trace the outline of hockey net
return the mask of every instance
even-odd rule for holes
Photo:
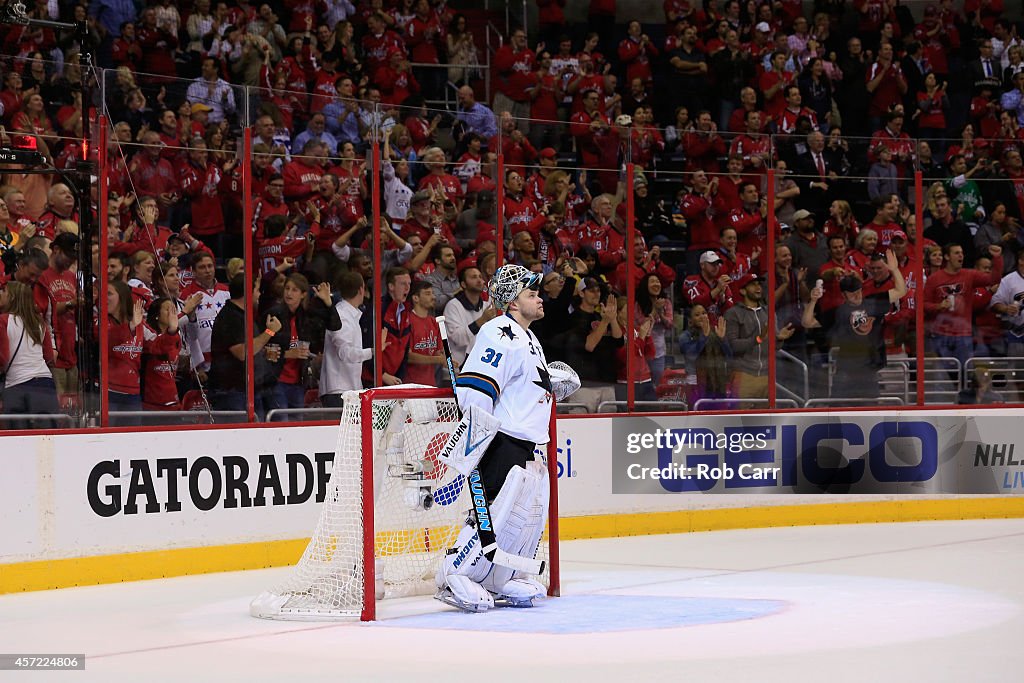
[[[464,478],[437,461],[437,456],[460,418],[451,390],[402,387],[345,392],[333,467],[319,520],[307,548],[288,579],[251,602],[251,615],[263,618],[293,620],[375,619],[376,600],[435,593],[435,574],[448,548],[453,546],[472,506]],[[553,428],[546,451],[534,455],[545,458],[551,487],[549,522],[536,556],[546,562],[541,578],[551,596],[558,592],[557,513],[557,476]]]

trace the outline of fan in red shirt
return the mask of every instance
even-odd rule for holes
[[[155,8],[147,7],[142,11],[140,25],[137,29],[137,38],[139,46],[142,50],[142,57],[139,69],[141,73],[172,77],[176,76],[176,67],[174,54],[178,45],[178,37],[157,24],[157,20]],[[146,79],[158,82],[166,82],[166,79]]]
[[[393,48],[405,53],[405,45],[401,38],[394,31],[388,30],[383,20],[375,14],[367,19],[368,32],[363,37],[361,42],[363,50],[365,73],[370,74],[375,74],[379,68],[387,63],[389,53]]]
[[[520,172],[516,170],[508,170],[506,174],[505,185],[506,193],[503,199],[505,224],[513,236],[518,232],[527,231],[536,242],[542,226],[547,221],[547,216],[540,212],[532,199],[524,194],[524,181]]]
[[[411,328],[411,315],[410,304],[407,300],[412,284],[410,272],[404,268],[398,267],[389,269],[385,275],[388,300],[384,313],[382,326],[387,332],[387,343],[384,347],[381,356],[384,385],[394,385],[402,383],[405,375]]]
[[[34,286],[35,305],[42,315],[44,322],[51,330],[56,349],[56,357],[53,372],[58,394],[78,392],[77,355],[76,344],[77,340],[76,309],[82,302],[75,273],[70,266],[78,260],[79,237],[71,233],[62,233],[51,243],[50,265],[39,277]]]
[[[698,116],[695,129],[686,133],[682,140],[682,146],[687,158],[687,169],[692,171],[703,170],[709,173],[716,173],[719,169],[719,158],[727,154],[727,145],[725,139],[718,134],[717,127],[708,111],[701,111]]]
[[[785,70],[787,59],[786,53],[778,50],[772,53],[771,62],[772,69],[761,74],[758,80],[759,89],[763,93],[765,113],[771,118],[778,117],[786,107],[785,94],[786,86],[793,84],[794,74]]]
[[[725,220],[725,227],[733,228],[736,232],[739,242],[738,251],[750,255],[755,261],[758,254],[763,253],[767,247],[767,229],[766,225],[767,205],[760,195],[757,185],[751,182],[746,182],[740,185],[740,206],[729,212]],[[763,272],[763,268],[758,268],[758,272]]]
[[[712,219],[712,200],[717,190],[717,180],[709,181],[705,172],[700,170],[691,173],[691,190],[684,195],[681,204],[680,209],[686,220],[689,227],[690,251],[702,251],[713,250],[718,246],[719,238],[718,230]]]
[[[133,300],[129,286],[123,280],[108,283],[108,363],[109,407],[111,411],[137,411],[141,409],[140,383],[141,360],[144,347],[144,312],[142,300]]]
[[[653,109],[648,105],[644,105],[637,108],[633,116],[631,135],[631,146],[632,160],[635,165],[646,170],[653,170],[654,154],[665,150],[665,141],[660,131],[653,124]]]
[[[409,97],[420,92],[420,85],[412,73],[409,61],[404,50],[400,48],[392,48],[388,53],[387,62],[376,70],[374,78],[374,82],[380,85],[383,104],[389,104],[400,105]]]
[[[499,116],[499,133],[488,140],[488,149],[492,152],[504,154],[504,164],[506,169],[516,169],[521,173],[525,173],[525,166],[533,164],[538,155],[536,150],[524,134],[519,130],[515,119],[510,111],[503,111]]]
[[[884,194],[875,198],[872,202],[876,212],[871,222],[862,227],[872,230],[876,233],[878,240],[878,248],[883,250],[888,248],[894,234],[901,230],[901,226],[895,222],[899,214],[900,208],[900,200],[897,194]],[[859,233],[860,229],[854,232]]]
[[[943,247],[945,266],[930,275],[925,284],[923,301],[926,315],[931,320],[930,331],[935,337],[935,351],[941,357],[956,357],[963,366],[972,354],[973,346],[972,314],[974,290],[979,287],[986,287],[999,282],[1003,269],[1002,247],[989,245],[989,252],[992,256],[992,270],[988,272],[963,268],[964,250],[959,244],[951,243]]]
[[[610,195],[602,194],[593,199],[590,217],[578,230],[575,236],[575,242],[578,248],[586,246],[593,248],[597,252],[599,262],[603,270],[612,271],[625,259],[625,244],[624,235],[618,231],[613,223],[613,216],[614,212]]]
[[[731,285],[734,298],[739,296],[738,280],[746,274],[756,272],[752,261],[760,256],[760,251],[754,254],[752,259],[751,255],[741,252],[737,250],[738,240],[737,232],[734,228],[727,226],[721,229],[720,234],[721,246],[716,250],[722,260],[721,274],[728,275],[732,281]]]
[[[264,236],[258,239],[257,250],[258,260],[262,274],[268,273],[284,263],[286,258],[297,259],[302,256],[308,256],[311,250],[312,242],[317,239],[320,229],[319,223],[313,222],[305,238],[295,236],[299,227],[294,224],[290,225],[286,216],[274,215],[267,219],[264,225]]]
[[[314,195],[319,190],[320,179],[324,173],[323,162],[326,158],[326,146],[318,140],[310,139],[303,147],[302,154],[284,165],[282,173],[284,181],[284,200],[299,206]]]
[[[149,131],[143,134],[143,148],[133,156],[128,168],[131,183],[138,195],[148,195],[156,197],[161,210],[161,216],[166,218],[167,208],[175,202],[180,191],[178,175],[171,163],[162,156],[162,148],[159,132]]]
[[[880,118],[886,115],[894,105],[900,103],[908,88],[907,82],[898,63],[894,63],[894,51],[891,43],[883,43],[879,48],[877,60],[869,67],[865,76],[866,85],[870,98],[868,113],[871,117]]]
[[[817,131],[819,127],[816,115],[811,109],[802,106],[802,95],[799,87],[795,85],[788,85],[783,88],[786,106],[776,117],[777,132],[790,135],[796,131],[798,118],[805,117],[811,122],[811,129]]]
[[[844,237],[848,246],[853,243],[860,230],[860,226],[853,214],[850,204],[844,200],[834,200],[831,204],[829,210],[829,218],[825,221],[822,231],[827,238],[835,235]]]
[[[713,326],[717,324],[718,319],[735,303],[730,288],[730,276],[721,273],[722,259],[716,251],[704,251],[699,260],[700,274],[687,276],[682,285],[682,293],[687,305],[692,307],[699,304],[705,308]]]
[[[79,222],[79,215],[75,208],[75,198],[65,183],[57,183],[51,186],[47,194],[48,201],[46,210],[40,216],[37,222],[37,234],[45,237],[50,240],[55,239],[57,223],[64,220]]]
[[[253,208],[253,222],[252,229],[256,239],[261,239],[264,234],[264,225],[267,219],[276,215],[288,217],[289,212],[288,207],[283,198],[285,183],[282,175],[275,173],[269,176],[263,196],[257,199]]]
[[[506,102],[502,103],[496,98],[494,109],[498,111],[508,110],[519,116],[527,116],[529,111],[529,97],[527,90],[531,85],[536,55],[528,46],[525,31],[517,28],[512,34],[510,41],[498,48],[494,55],[493,66],[498,77],[496,87],[498,94],[506,98]]]
[[[588,90],[583,97],[583,110],[573,114],[570,120],[570,134],[575,138],[577,151],[579,155],[581,164],[585,168],[599,168],[603,147],[610,146],[617,148],[618,144],[618,133],[616,129],[612,128],[607,118],[599,111],[600,95],[597,90]]]
[[[620,43],[618,49],[619,60],[626,65],[626,81],[630,82],[635,78],[640,78],[649,88],[653,83],[651,64],[651,59],[658,57],[660,53],[647,35],[642,33],[642,27],[639,21],[634,20],[629,22],[627,30],[627,38]]]
[[[176,382],[178,360],[182,345],[181,337],[178,331],[178,310],[175,302],[167,298],[158,298],[151,304],[147,317],[147,325],[143,326],[143,389],[142,407],[147,410],[178,410],[180,406]]]
[[[406,382],[437,387],[436,370],[444,361],[438,325],[434,317],[436,295],[430,283],[421,280],[412,284],[409,297],[413,309],[409,318],[410,323],[407,368],[404,378]]]
[[[230,173],[239,164],[235,158],[220,165],[210,160],[205,141],[198,139],[192,141],[192,146],[188,154],[189,160],[180,170],[181,184],[183,196],[189,198],[192,212],[191,233],[201,237],[216,235],[224,231],[225,226],[221,194],[230,190]]]
[[[445,198],[454,202],[458,211],[462,211],[463,197],[462,185],[458,178],[445,172],[445,154],[439,147],[433,147],[424,151],[420,161],[428,168],[428,174],[421,179],[418,186],[419,190],[435,188],[444,192]]]
[[[648,251],[645,240],[642,235],[637,234],[634,239],[634,261],[631,266],[625,261],[619,264],[609,279],[609,283],[617,292],[624,294],[628,291],[627,268],[637,288],[648,275],[653,274],[657,276],[663,288],[668,289],[675,280],[675,273],[674,269],[661,261],[660,248],[657,244]]]

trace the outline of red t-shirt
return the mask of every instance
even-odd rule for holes
[[[76,335],[76,309],[72,306],[59,315],[56,312],[57,305],[73,301],[77,298],[78,291],[77,282],[74,272],[69,269],[59,273],[51,267],[41,274],[35,286],[34,295],[36,307],[43,314],[44,320],[51,328],[56,349],[56,357],[55,368],[68,369],[77,366]]]
[[[172,334],[159,334],[147,326],[143,325],[143,350],[144,382],[143,403],[148,407],[175,407],[179,400],[176,383],[176,375],[178,360],[181,348],[181,336],[176,332]]]
[[[441,356],[441,348],[439,327],[435,319],[429,315],[421,317],[409,311],[410,324],[409,345],[409,351],[428,356]],[[436,366],[408,363],[405,379],[408,382],[436,386],[435,372]]]

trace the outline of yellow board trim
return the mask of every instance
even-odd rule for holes
[[[564,518],[560,520],[561,540],[570,540],[737,529],[816,525],[1008,518],[1024,518],[1024,496],[926,500],[915,500],[751,507],[626,514],[614,514]],[[308,544],[308,539],[288,540],[128,553],[100,556],[0,564],[0,594],[164,578],[197,574],[256,569],[295,565]],[[394,547],[395,535],[382,532],[376,539],[378,554],[388,554],[386,547]],[[424,542],[423,535],[418,533],[401,539],[416,547]]]

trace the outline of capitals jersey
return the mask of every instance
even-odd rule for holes
[[[510,436],[542,445],[549,441],[552,394],[546,360],[540,343],[534,334],[520,326],[509,314],[491,319],[481,327],[463,365],[457,381],[457,394],[461,407],[466,410],[475,403],[501,421],[500,430]]]

